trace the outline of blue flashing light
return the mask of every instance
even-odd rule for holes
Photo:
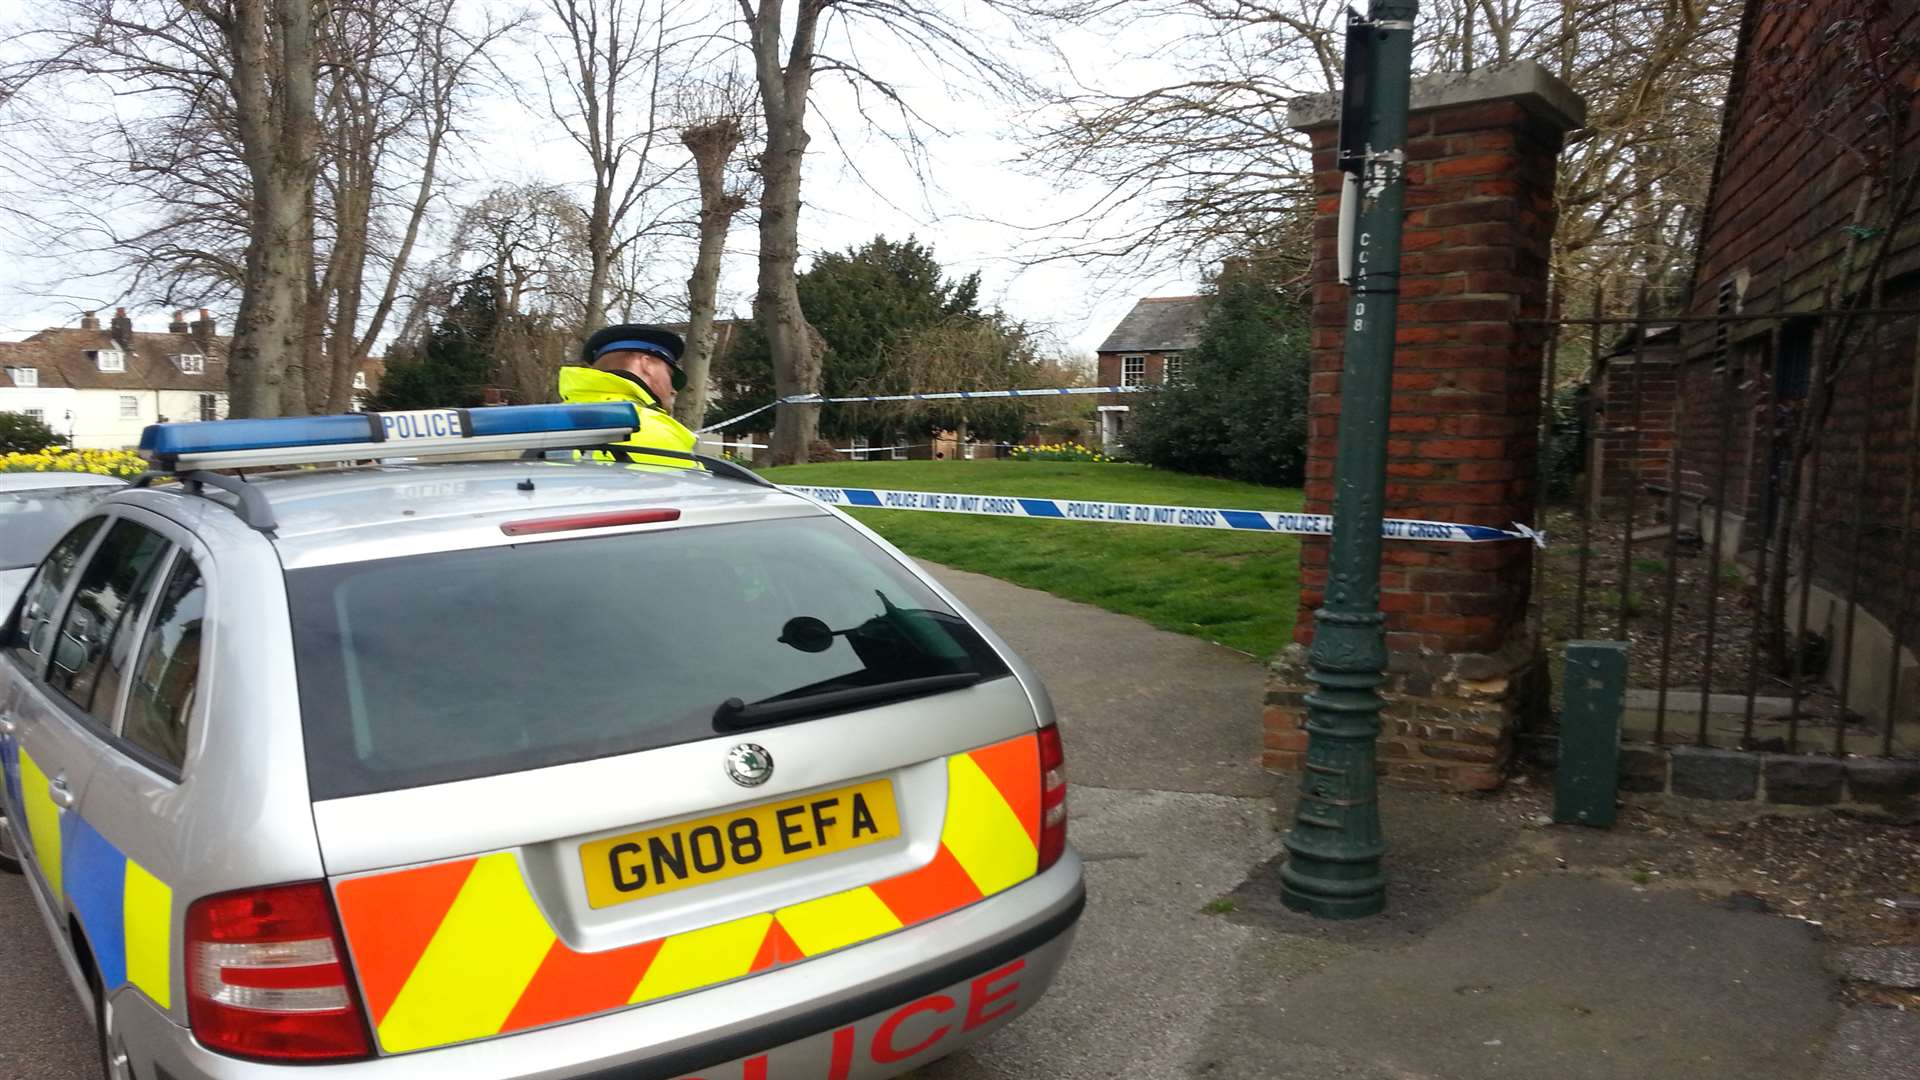
[[[375,438],[367,415],[347,415],[182,422],[149,425],[142,434],[140,451],[151,458],[168,458],[181,454],[319,446],[367,442]]]
[[[512,443],[529,447],[563,445],[571,432],[592,439],[620,438],[639,427],[638,411],[630,402],[509,406],[468,409],[444,408],[385,413],[168,423],[147,426],[139,447],[146,457],[169,466],[185,457],[197,460],[201,467],[324,460],[336,447],[343,457],[375,457],[435,450],[446,452]]]
[[[466,410],[467,434],[473,437],[603,429],[621,427],[635,428],[639,425],[635,405],[621,402],[602,402],[541,405],[484,407]]]

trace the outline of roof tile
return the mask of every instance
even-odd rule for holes
[[[1188,350],[1196,347],[1209,301],[1206,296],[1142,297],[1099,346],[1096,352],[1159,352]]]

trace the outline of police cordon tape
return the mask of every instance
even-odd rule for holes
[[[700,434],[720,430],[783,404],[819,404],[870,403],[904,401],[974,400],[1143,392],[1153,388],[1146,385],[1018,389],[987,391],[958,391],[858,396],[827,397],[817,394],[792,395],[717,423],[697,429]]]
[[[1261,532],[1315,536],[1332,535],[1332,516],[1302,513],[1006,496],[796,485],[781,485],[787,490],[836,507],[889,509],[1086,522]],[[1524,540],[1544,549],[1546,534],[1515,522],[1510,528],[1409,519],[1385,519],[1382,524],[1382,538],[1457,543],[1475,543]]]

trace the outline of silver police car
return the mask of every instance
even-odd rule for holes
[[[664,470],[592,458],[434,462],[448,452],[598,446],[632,431],[631,406],[599,403],[171,425],[149,429],[146,450],[166,479],[112,494],[53,546],[10,613],[0,647],[1,835],[20,860],[77,993],[95,1015],[106,1076],[144,1080],[237,1080],[268,1077],[829,1080],[894,1076],[959,1049],[1028,1009],[1054,979],[1085,901],[1080,861],[1066,843],[1064,760],[1045,689],[1005,643],[900,552],[846,516],[717,461]],[[234,470],[406,455],[419,464]]]

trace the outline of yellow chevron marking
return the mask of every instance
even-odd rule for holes
[[[963,753],[949,757],[949,797],[942,839],[985,897],[1032,877],[1037,868],[1038,851],[1025,828],[979,765]]]
[[[812,956],[870,939],[901,928],[902,923],[872,889],[864,886],[781,909],[776,913],[781,925],[804,954]]]
[[[503,851],[479,859],[379,1028],[381,1044],[389,1052],[401,1052],[497,1034],[557,939],[529,893],[514,855]]]
[[[772,914],[761,914],[675,935],[666,939],[629,1000],[636,1004],[708,986],[747,974],[772,921]]]
[[[53,803],[49,789],[50,780],[30,754],[21,748],[20,753],[22,793],[29,835],[34,848],[34,858],[41,870],[56,901],[63,896],[62,851],[60,828],[60,808]]]
[[[126,970],[129,981],[148,995],[163,1009],[170,1008],[170,936],[172,921],[172,896],[170,887],[130,858],[126,862],[123,896],[123,915]]]

